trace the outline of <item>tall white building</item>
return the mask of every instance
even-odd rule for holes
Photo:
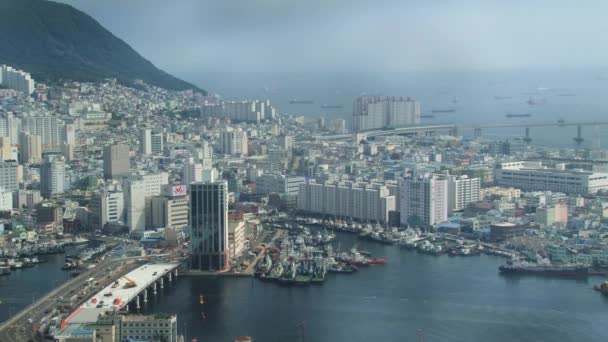
[[[43,150],[56,149],[60,147],[64,141],[64,122],[56,117],[50,116],[37,116],[35,117],[27,117],[22,120],[23,127],[23,131],[28,132],[33,135],[37,135],[41,137],[41,141]]]
[[[2,161],[0,164],[0,187],[6,191],[14,191],[19,189],[19,164],[15,161]]]
[[[389,211],[395,211],[395,197],[390,195],[388,190],[383,184],[365,183],[362,182],[358,183],[348,181],[342,182],[332,182],[318,183],[314,181],[309,181],[308,183],[300,185],[297,200],[297,209],[303,211],[341,217],[358,219],[363,221],[388,222]]]
[[[456,211],[461,211],[465,209],[468,204],[476,202],[480,200],[480,195],[481,183],[479,178],[469,178],[466,176],[448,176],[449,196],[449,213]]]
[[[128,179],[123,186],[124,192],[124,203],[126,215],[126,221],[131,236],[142,237],[146,226],[146,182],[142,179]]]
[[[251,101],[247,100],[248,101],[230,101],[224,103],[224,110],[227,117],[236,121],[249,122],[259,123],[260,121],[264,119],[265,113],[265,102],[263,102],[256,100]]]
[[[448,181],[445,175],[426,174],[416,177],[409,177],[403,178],[400,182],[400,202],[401,206],[400,211],[400,218],[402,226],[408,224],[408,219],[416,217],[426,225],[430,226],[434,226],[441,222],[446,221],[448,217]]]
[[[25,132],[21,132],[19,136],[19,159],[22,164],[39,163],[42,159],[42,145],[40,137],[36,135],[32,135]]]
[[[35,88],[35,83],[30,74],[21,70],[14,69],[14,68],[3,64],[0,68],[0,84],[4,87],[18,91],[30,95],[34,92]]]
[[[187,185],[196,182],[202,182],[203,167],[201,163],[196,163],[193,158],[189,158],[184,161],[184,166],[182,172],[182,179],[183,183]]]
[[[11,144],[18,144],[19,133],[21,132],[22,128],[21,118],[16,117],[10,113],[8,113],[1,117],[0,118],[0,135],[4,137],[9,137]]]
[[[229,129],[221,134],[221,147],[222,153],[230,155],[240,156],[244,156],[248,155],[248,140],[246,132],[239,128],[237,129]]]
[[[352,127],[352,131],[358,131],[388,127],[397,127],[407,125],[412,125],[420,123],[420,119],[421,111],[419,102],[411,97],[391,96],[361,96],[356,98],[353,104]]]
[[[41,195],[46,198],[49,198],[55,195],[63,194],[65,190],[65,163],[63,157],[55,156],[51,156],[46,158],[40,169],[40,187]]]
[[[144,155],[148,155],[152,153],[152,149],[151,130],[149,129],[142,129],[141,133],[140,134],[140,153]]]
[[[103,229],[107,223],[124,223],[124,194],[120,191],[109,191],[103,190],[92,195],[90,206],[91,214],[90,224],[93,229]]]

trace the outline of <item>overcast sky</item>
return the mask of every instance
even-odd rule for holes
[[[608,49],[605,43],[608,32],[608,0],[571,1],[561,0],[176,0],[62,0],[89,14],[159,67],[173,73],[220,71],[311,71],[344,70],[403,71],[415,69],[471,69],[561,67],[602,67],[608,64]]]

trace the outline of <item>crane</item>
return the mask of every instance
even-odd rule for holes
[[[137,286],[137,283],[133,280],[130,279],[125,276],[121,277],[127,280],[127,281],[124,286],[124,288],[132,288]]]

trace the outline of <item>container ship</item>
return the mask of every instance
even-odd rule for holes
[[[529,113],[524,113],[522,114],[506,114],[506,117],[509,118],[514,118],[527,117],[531,117],[531,114]]]
[[[326,109],[339,109],[343,107],[342,105],[334,105],[328,104],[324,104],[320,106],[321,108]]]
[[[589,273],[589,266],[582,264],[570,264],[552,265],[548,259],[544,258],[538,257],[536,263],[531,263],[515,258],[507,262],[507,264],[499,267],[500,274],[530,274],[554,276],[569,276],[574,277],[587,276]]]
[[[314,104],[314,102],[313,100],[299,99],[292,99],[288,102],[291,104]]]
[[[451,113],[455,112],[455,109],[434,109],[430,112],[435,113]]]
[[[424,114],[419,116],[421,117],[419,118],[435,118],[435,115],[429,114]]]

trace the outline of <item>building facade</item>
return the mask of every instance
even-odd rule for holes
[[[190,201],[191,250],[191,258],[190,263],[192,269],[214,271],[225,270],[229,268],[228,231],[228,194],[227,183],[224,181],[209,183],[194,183],[189,185]]]
[[[408,225],[415,217],[421,223],[428,226],[434,226],[441,222],[446,221],[448,216],[448,180],[445,175],[426,174],[416,177],[409,177],[403,178],[400,182],[400,194],[401,198],[400,219],[402,225]]]
[[[353,105],[352,128],[353,132],[388,127],[395,127],[419,124],[421,112],[419,102],[411,97],[391,96],[360,96],[355,99]]]
[[[105,147],[103,154],[103,164],[104,178],[109,179],[127,177],[130,175],[130,150],[128,145],[122,144],[113,144]]]

